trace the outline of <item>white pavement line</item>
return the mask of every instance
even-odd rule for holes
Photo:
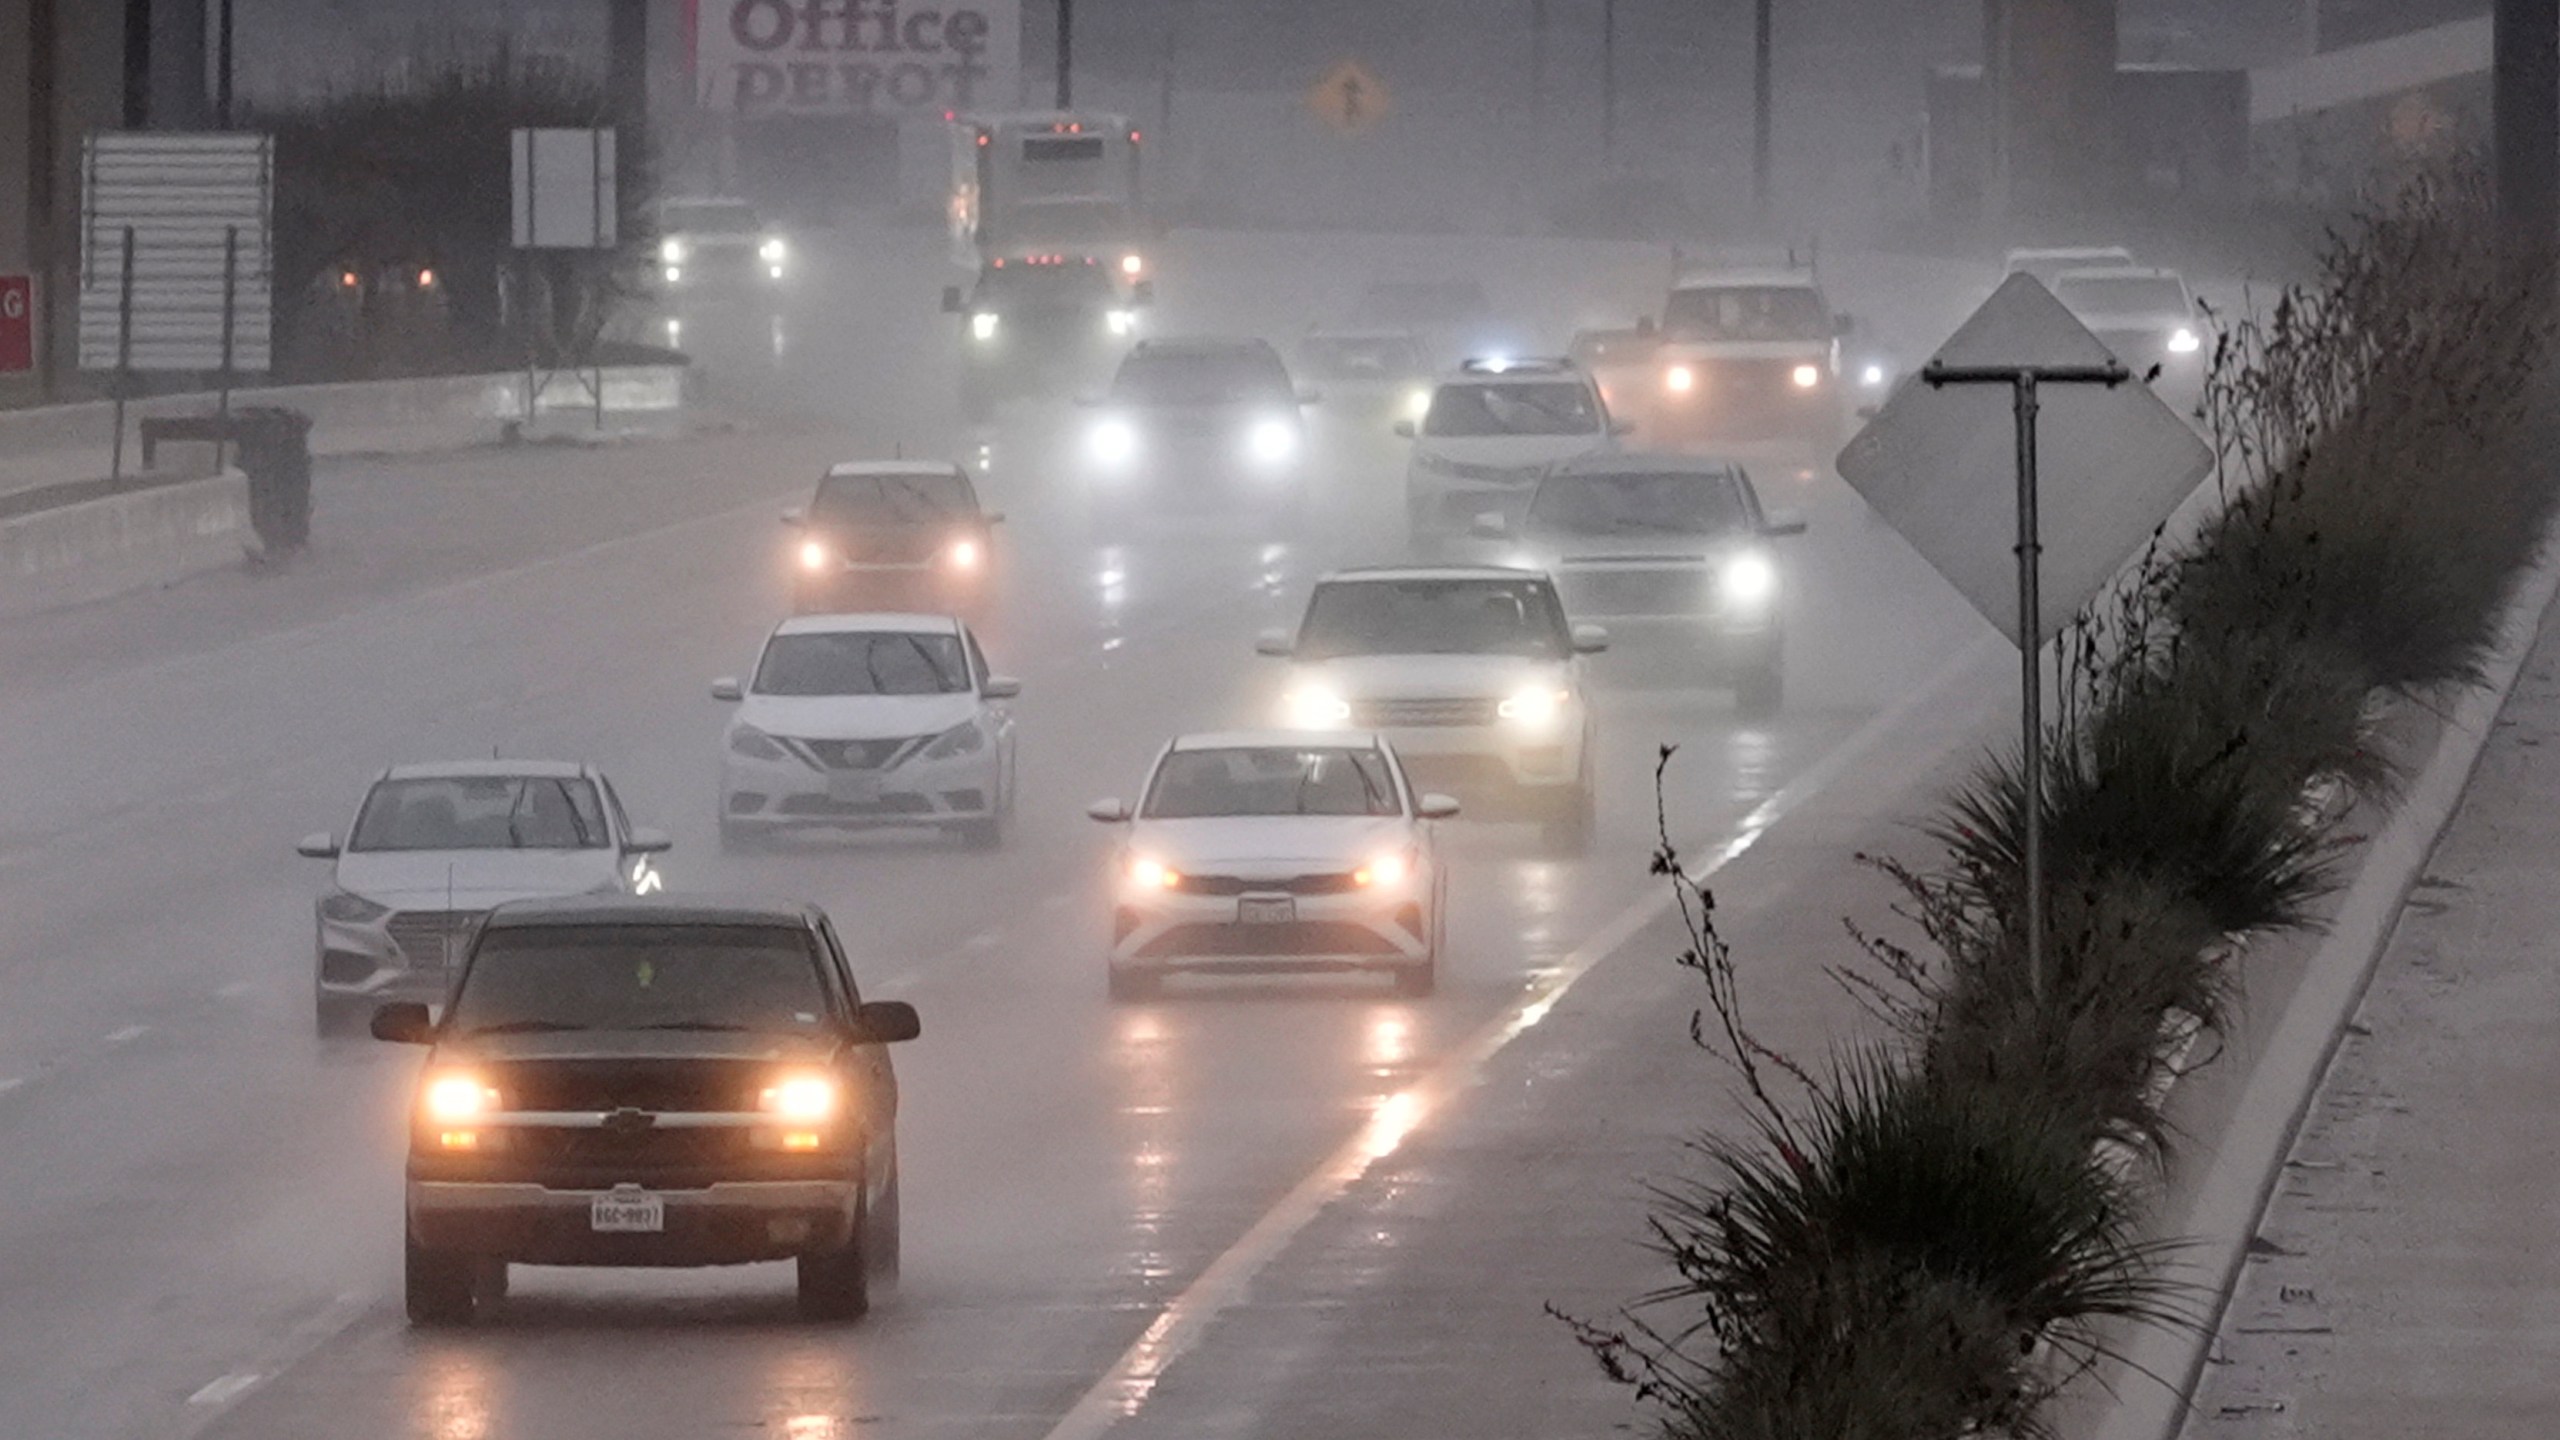
[[[23,1086],[26,1082],[25,1077],[0,1077],[0,1095],[5,1095]]]
[[[1385,1099],[1358,1132],[1303,1179],[1158,1313],[1138,1339],[1047,1433],[1046,1440],[1094,1440],[1142,1409],[1159,1381],[1303,1229],[1449,1101],[1475,1084],[1484,1066],[1512,1041],[1542,1021],[1578,981],[1671,907],[1676,896],[1668,883],[1649,886],[1643,897],[1595,931],[1555,968],[1532,983],[1523,997],[1455,1049],[1416,1084]],[[1969,671],[1979,646],[1967,651],[1936,678],[1877,716],[1754,810],[1690,872],[1703,881],[1747,852],[1781,819],[1835,782],[1843,772]]]
[[[992,928],[972,935],[963,942],[965,949],[982,952],[993,950],[999,946],[1003,938],[1001,930]]]
[[[256,1371],[240,1371],[225,1375],[207,1383],[188,1397],[187,1403],[192,1406],[220,1406],[235,1400],[257,1384],[263,1377]]]
[[[2463,697],[2437,736],[2436,748],[2394,814],[2375,837],[2247,1085],[2176,1235],[2188,1243],[2171,1276],[2205,1294],[2193,1327],[2144,1327],[2126,1349],[2127,1382],[2096,1432],[2097,1440],[2176,1440],[2246,1260],[2247,1243],[2256,1234],[2307,1110],[2389,944],[2403,905],[2458,811],[2477,763],[2560,590],[2560,553],[2553,554],[2522,586],[2506,618],[2503,643],[2481,686]]]
[[[149,1025],[134,1024],[122,1027],[107,1034],[102,1040],[103,1044],[112,1046],[125,1044],[149,1032]]]

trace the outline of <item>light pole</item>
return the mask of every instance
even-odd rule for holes
[[[2538,258],[2553,244],[2560,217],[2560,0],[2496,0],[2493,12],[2492,96],[2496,200],[2508,238],[2525,258]]]
[[[1754,50],[1754,118],[1753,193],[1755,209],[1765,219],[1771,203],[1771,138],[1772,126],[1773,0],[1757,0],[1755,11]]]
[[[1601,145],[1604,161],[1613,161],[1616,135],[1616,0],[1602,0]]]
[[[1072,109],[1072,68],[1073,0],[1057,0],[1056,99],[1056,108],[1062,112]]]
[[[217,18],[216,57],[216,124],[219,129],[230,130],[234,122],[235,46],[235,27],[234,0],[219,0]]]

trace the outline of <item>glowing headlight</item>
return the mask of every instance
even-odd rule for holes
[[[1665,389],[1673,394],[1686,394],[1694,389],[1697,379],[1694,369],[1685,365],[1674,365],[1666,370],[1663,378]]]
[[[752,726],[741,723],[732,728],[728,737],[728,747],[732,753],[755,760],[776,762],[788,759],[788,753],[766,733]]]
[[[1136,322],[1135,312],[1124,309],[1113,309],[1106,313],[1105,320],[1109,333],[1115,336],[1126,336],[1134,330]]]
[[[2191,328],[2179,327],[2172,332],[2167,341],[2167,349],[2171,354],[2189,354],[2200,350],[2200,338]]]
[[[1364,888],[1392,888],[1403,884],[1411,874],[1411,862],[1405,854],[1391,852],[1376,857],[1353,872],[1354,885]]]
[[[1351,714],[1351,706],[1343,697],[1321,687],[1309,686],[1292,691],[1287,697],[1286,708],[1288,722],[1292,728],[1311,729],[1325,729],[1347,724]]]
[[[1860,374],[1861,384],[1868,389],[1883,386],[1887,375],[1884,368],[1881,364],[1870,363],[1863,367]]]
[[[1722,570],[1718,584],[1727,603],[1735,608],[1754,608],[1765,604],[1774,596],[1778,582],[1777,570],[1770,560],[1758,554],[1742,554],[1729,561]]]
[[[1247,435],[1247,448],[1253,459],[1265,463],[1275,463],[1287,459],[1295,450],[1297,437],[1292,427],[1285,421],[1267,418],[1255,423]]]
[[[823,543],[815,539],[806,541],[798,548],[797,559],[803,569],[812,572],[821,572],[828,567],[833,557]]]
[[[1130,859],[1127,869],[1128,878],[1133,885],[1142,890],[1171,889],[1180,885],[1181,877],[1178,872],[1151,857],[1137,856]]]
[[[953,568],[964,571],[975,571],[982,565],[984,558],[982,547],[975,539],[964,537],[952,542],[945,552],[945,558]]]
[[[681,239],[669,238],[662,241],[658,253],[661,261],[670,266],[680,265],[687,257],[687,247]]]
[[[664,277],[667,283],[673,284],[681,281],[683,272],[680,266],[671,264],[664,268]]]
[[[981,311],[972,314],[970,318],[970,331],[973,338],[980,341],[990,341],[998,332],[1000,321],[998,316],[995,312]]]
[[[763,241],[759,248],[759,257],[770,264],[779,264],[787,259],[788,249],[785,241],[778,237],[769,237]]]
[[[1794,367],[1790,377],[1794,387],[1801,389],[1813,389],[1821,382],[1821,372],[1819,367],[1810,363],[1803,363]]]
[[[1125,275],[1133,277],[1140,275],[1144,268],[1144,261],[1141,255],[1134,253],[1123,255],[1119,266]]]
[[[339,890],[323,898],[318,905],[318,912],[323,919],[338,923],[359,924],[369,923],[390,913],[390,908],[362,896]]]
[[[498,1107],[499,1094],[479,1076],[465,1072],[449,1072],[429,1079],[422,1092],[422,1108],[428,1119],[445,1123],[468,1121],[482,1117]]]
[[[1116,464],[1126,461],[1135,451],[1137,438],[1134,429],[1126,420],[1106,419],[1095,424],[1090,433],[1088,441],[1090,452],[1095,459],[1107,464]]]
[[[1525,689],[1500,702],[1496,711],[1501,718],[1527,727],[1542,728],[1557,724],[1571,693],[1563,689],[1540,686]]]
[[[1417,425],[1421,424],[1427,417],[1431,406],[1432,394],[1428,387],[1415,387],[1405,397],[1404,410],[1405,416]]]
[[[839,1102],[838,1087],[832,1079],[821,1075],[794,1075],[782,1078],[759,1093],[759,1109],[781,1120],[804,1123],[823,1121],[833,1115]]]

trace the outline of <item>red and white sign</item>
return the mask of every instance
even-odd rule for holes
[[[33,331],[34,294],[32,277],[25,275],[0,275],[0,373],[21,373],[33,368],[34,354]]]
[[[695,0],[690,20],[696,99],[704,109],[748,115],[869,115],[938,120],[947,112],[1014,108],[1020,100],[1021,0]]]

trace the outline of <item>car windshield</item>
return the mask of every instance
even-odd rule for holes
[[[883,631],[875,632],[816,632],[775,635],[767,644],[752,687],[757,694],[796,697],[847,696],[898,696],[964,693],[971,688],[963,646],[957,634]]]
[[[1427,436],[1454,438],[1513,436],[1558,436],[1596,434],[1604,427],[1591,390],[1576,381],[1524,381],[1441,385],[1431,401],[1423,429]]]
[[[1375,749],[1274,747],[1175,750],[1164,757],[1149,787],[1142,815],[1152,820],[1252,816],[1397,816],[1403,811],[1385,756]]]
[[[1328,379],[1345,380],[1410,375],[1421,368],[1421,357],[1414,341],[1406,336],[1311,335],[1301,345],[1303,360],[1310,370]]]
[[[1817,340],[1830,338],[1834,326],[1818,291],[1807,285],[1693,287],[1675,290],[1669,298],[1662,328],[1676,338],[1737,342]]]
[[[2064,272],[2070,270],[2134,264],[2132,254],[2121,250],[2096,250],[2035,253],[2012,257],[2008,267],[2010,273],[2026,273],[2034,276],[2050,288]]]
[[[1052,306],[1063,308],[1104,305],[1116,296],[1109,274],[1097,265],[1015,265],[983,271],[975,295],[979,306],[1034,308]]]
[[[1542,481],[1533,499],[1527,520],[1530,530],[1548,533],[1595,536],[1655,533],[1701,536],[1739,532],[1749,527],[1749,515],[1734,477],[1723,472],[1673,471],[1642,473],[1555,474]]]
[[[830,475],[821,481],[808,515],[812,524],[823,529],[903,525],[938,525],[976,517],[978,505],[966,479],[949,471],[889,475]]]
[[[782,925],[599,925],[501,927],[484,930],[447,1016],[447,1033],[458,1036],[563,1030],[735,1030],[757,1032],[813,1030],[830,1014],[829,992],[808,934]]]
[[[1404,579],[1338,581],[1317,586],[1300,633],[1297,653],[1310,661],[1366,655],[1470,654],[1562,659],[1570,653],[1569,633],[1551,587],[1541,579],[1525,578]]]
[[[2060,282],[2055,295],[2074,313],[2110,314],[2183,315],[2189,310],[2184,286],[2177,279],[2161,277],[2067,277]]]
[[[752,233],[761,229],[759,218],[753,207],[742,202],[672,202],[665,206],[660,217],[661,229],[668,233]]]
[[[1294,395],[1285,371],[1271,357],[1256,351],[1215,352],[1197,351],[1185,353],[1133,354],[1121,364],[1113,382],[1112,397],[1121,402],[1142,405],[1213,405],[1249,402],[1294,403]]]
[[[1392,325],[1448,324],[1482,318],[1490,312],[1491,305],[1482,287],[1470,280],[1375,282],[1364,289],[1357,311],[1360,321],[1373,324]]]
[[[346,847],[351,852],[467,850],[581,850],[607,847],[611,841],[594,785],[582,777],[469,776],[383,780],[366,797]]]

